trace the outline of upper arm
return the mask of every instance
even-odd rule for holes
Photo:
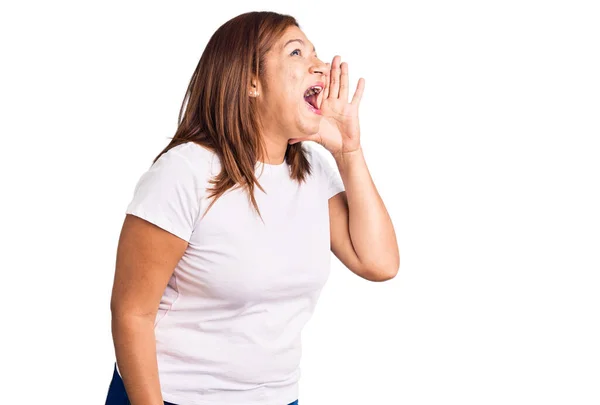
[[[170,150],[158,159],[140,178],[135,188],[134,195],[126,210],[126,214],[118,244],[114,282],[111,300],[111,311],[118,314],[154,316],[157,312],[161,297],[178,262],[184,254],[193,233],[200,209],[202,192],[201,183],[202,161],[199,169],[176,151]]]
[[[163,293],[176,265],[187,248],[188,242],[153,224],[136,216],[128,214],[125,218],[118,243],[114,281],[110,306],[112,313],[122,315],[155,316]]]

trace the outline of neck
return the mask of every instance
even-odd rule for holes
[[[263,130],[262,135],[266,149],[267,156],[263,157],[262,163],[265,163],[274,165],[278,165],[283,163],[285,158],[285,154],[287,150],[288,146],[288,138],[280,134],[283,133],[279,131],[275,131]]]

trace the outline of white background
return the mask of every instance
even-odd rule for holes
[[[119,232],[135,183],[175,132],[178,112],[189,79],[211,34],[228,19],[246,11],[271,10],[294,15],[323,60],[338,54],[349,63],[351,87],[363,76],[367,82],[361,108],[362,142],[370,172],[396,226],[402,264],[395,280],[373,284],[354,275],[333,257],[331,274],[316,311],[305,330],[300,401],[302,405],[363,404],[437,405],[442,404],[600,404],[600,27],[600,15],[591,1],[421,1],[409,2],[367,1],[359,5],[342,1],[92,2],[3,2],[0,11],[1,217],[2,325],[1,342],[2,404],[103,404],[114,366],[109,306]]]

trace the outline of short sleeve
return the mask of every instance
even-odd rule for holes
[[[316,156],[320,163],[321,171],[325,184],[327,197],[328,199],[345,190],[345,188],[340,174],[336,166],[332,163],[326,159],[325,154],[313,149],[312,153]]]
[[[134,215],[147,221],[187,241],[190,240],[200,208],[199,178],[197,173],[187,158],[171,149],[163,154],[141,177],[136,185],[133,198],[126,209],[126,213]]]

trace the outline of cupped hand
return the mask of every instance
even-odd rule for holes
[[[341,63],[341,57],[336,54],[331,64],[331,69],[327,77],[320,108],[322,117],[319,130],[316,134],[306,137],[289,139],[289,145],[305,140],[315,141],[323,146],[335,156],[344,153],[356,151],[360,148],[360,130],[358,112],[365,85],[365,80],[360,78],[351,102],[348,102],[349,89],[348,80],[348,66],[346,62]]]

